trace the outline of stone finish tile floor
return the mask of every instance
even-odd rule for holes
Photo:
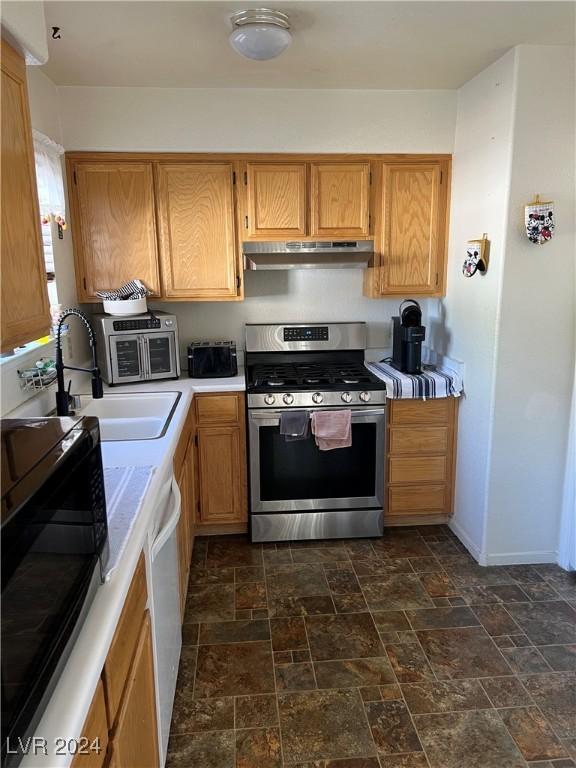
[[[551,565],[480,568],[446,526],[387,529],[383,539],[251,544],[246,537],[198,538],[195,543],[183,634],[183,649],[166,768],[576,768],[576,576]]]

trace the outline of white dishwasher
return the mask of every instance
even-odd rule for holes
[[[153,638],[155,658],[156,684],[156,691],[161,767],[165,765],[172,713],[182,642],[181,628],[179,563],[177,539],[177,528],[181,512],[181,494],[176,480],[173,476],[162,489],[159,506],[164,511],[159,516],[159,529],[153,536],[150,548],[150,559],[152,590]]]

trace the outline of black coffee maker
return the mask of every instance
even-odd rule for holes
[[[425,338],[425,327],[421,324],[422,318],[422,312],[418,303],[414,300],[405,300],[399,306],[399,316],[392,317],[393,325],[393,353],[391,365],[399,371],[410,374],[421,374],[421,345]]]

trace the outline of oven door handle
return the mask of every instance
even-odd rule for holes
[[[329,410],[333,410],[337,411],[346,409],[337,407],[331,408],[313,408],[275,409],[256,409],[248,411],[250,420],[269,420],[274,419],[279,420],[282,413],[290,411],[306,411],[310,416],[315,412],[325,412]],[[361,408],[352,408],[352,422],[354,422],[354,417],[359,416],[363,418],[372,416],[376,417],[385,415],[385,407],[375,408]]]

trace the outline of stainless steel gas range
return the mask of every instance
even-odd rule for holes
[[[363,365],[367,333],[365,323],[310,323],[279,325],[246,325],[246,369],[250,470],[250,516],[252,541],[262,541],[381,536],[383,528],[386,386]],[[298,410],[310,415],[315,411],[343,409],[351,409],[351,446],[328,451],[318,450],[313,435],[297,440],[287,440],[280,429],[283,412]]]

